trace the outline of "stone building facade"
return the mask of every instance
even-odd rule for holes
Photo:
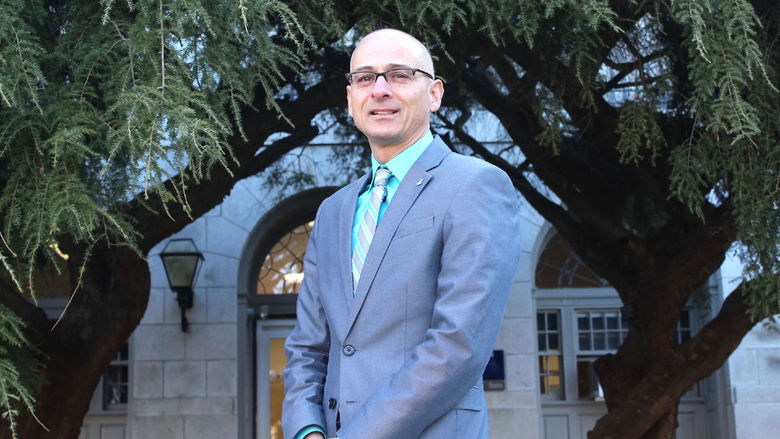
[[[293,294],[301,277],[297,262],[318,202],[332,190],[328,181],[314,182],[319,186],[294,190],[271,190],[260,176],[238,183],[224,202],[177,234],[176,238],[191,238],[205,257],[195,285],[194,307],[188,311],[189,331],[182,332],[176,296],[170,291],[159,255],[166,242],[160,243],[148,256],[151,279],[150,301],[144,318],[97,391],[80,439],[281,439],[278,423],[282,390],[280,374],[284,364],[280,346],[294,324]],[[503,355],[504,378],[496,390],[486,391],[492,438],[555,439],[581,439],[605,409],[590,363],[599,355],[614,349],[627,329],[620,324],[620,302],[612,289],[582,265],[546,221],[522,201],[522,259],[517,271],[501,333],[494,349]],[[678,439],[739,439],[770,438],[780,426],[780,335],[760,325],[753,330],[721,371],[694,387],[680,405]],[[701,292],[710,297],[707,308],[690,307],[677,334],[681,337],[690,336],[715,313],[731,280],[739,275],[736,265],[727,263]]]

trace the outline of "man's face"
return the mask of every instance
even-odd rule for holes
[[[432,79],[418,72],[414,76],[414,80],[407,85],[389,84],[381,75],[373,85],[363,88],[353,85],[347,86],[347,93],[349,112],[357,127],[368,138],[372,151],[377,158],[391,158],[416,141],[429,129],[430,112],[438,110],[443,92],[443,87],[440,81]],[[431,73],[430,59],[423,47],[405,34],[395,31],[378,31],[363,39],[353,54],[350,71],[362,71],[383,72],[396,68],[416,68]]]

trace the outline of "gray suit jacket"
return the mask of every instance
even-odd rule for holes
[[[338,191],[320,205],[305,256],[305,278],[298,298],[296,327],[286,341],[287,366],[284,373],[286,395],[283,407],[283,429],[286,438],[291,439],[303,427],[314,424],[324,427],[329,438],[338,435],[340,439],[488,438],[487,411],[480,377],[494,347],[519,259],[519,210],[516,192],[506,174],[486,162],[451,152],[438,136],[412,167],[399,186],[376,231],[353,299],[351,268],[351,232],[358,195],[367,182],[368,175]],[[342,427],[337,431],[337,414]]]

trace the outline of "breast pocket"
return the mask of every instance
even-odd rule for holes
[[[398,239],[433,228],[435,223],[435,217],[433,216],[428,217],[405,220],[400,224],[394,239]]]

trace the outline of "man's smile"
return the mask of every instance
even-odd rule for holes
[[[373,111],[370,111],[369,114],[372,115],[376,115],[380,116],[385,115],[389,115],[397,113],[397,110],[377,110]]]

